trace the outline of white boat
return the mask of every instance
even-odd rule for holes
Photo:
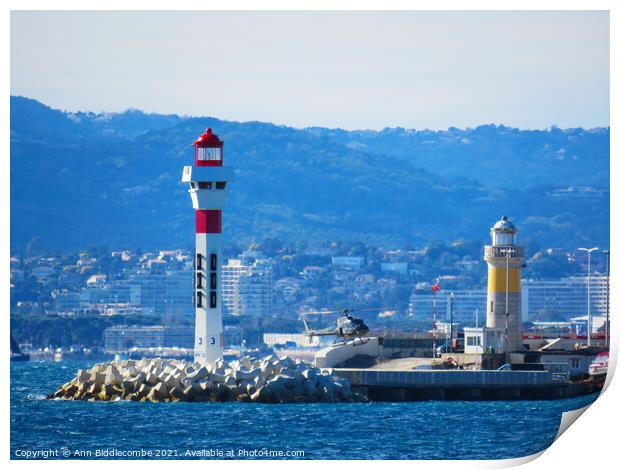
[[[63,353],[61,348],[58,348],[54,353],[53,359],[55,362],[59,362],[63,360]]]
[[[591,378],[599,377],[605,375],[606,375],[608,368],[609,352],[602,352],[597,355],[592,362],[589,367],[589,374]]]

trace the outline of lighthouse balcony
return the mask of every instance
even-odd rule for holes
[[[484,259],[499,258],[505,258],[507,255],[511,258],[524,258],[524,248],[519,246],[511,246],[507,245],[505,246],[500,245],[496,246],[485,246],[484,251]]]
[[[234,180],[234,168],[227,166],[200,167],[194,166],[184,166],[182,177],[182,183],[201,182],[229,182]]]

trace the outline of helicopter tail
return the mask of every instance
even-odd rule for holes
[[[302,316],[302,321],[303,321],[307,337],[308,336],[312,336],[311,331],[308,326],[306,319],[303,317]]]

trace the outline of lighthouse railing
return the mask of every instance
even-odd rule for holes
[[[503,246],[485,246],[484,251],[484,258],[504,258],[506,255],[506,250],[510,250],[510,258],[524,258],[524,248],[516,246]]]

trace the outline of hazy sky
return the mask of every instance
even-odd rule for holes
[[[120,111],[130,107],[155,112],[214,116],[222,119],[267,121],[299,127],[313,125],[348,128],[382,128],[388,126],[436,129],[498,123],[525,128],[609,126],[609,15],[604,12],[162,12],[13,12],[11,16],[11,93],[35,98],[53,107],[67,110]]]

